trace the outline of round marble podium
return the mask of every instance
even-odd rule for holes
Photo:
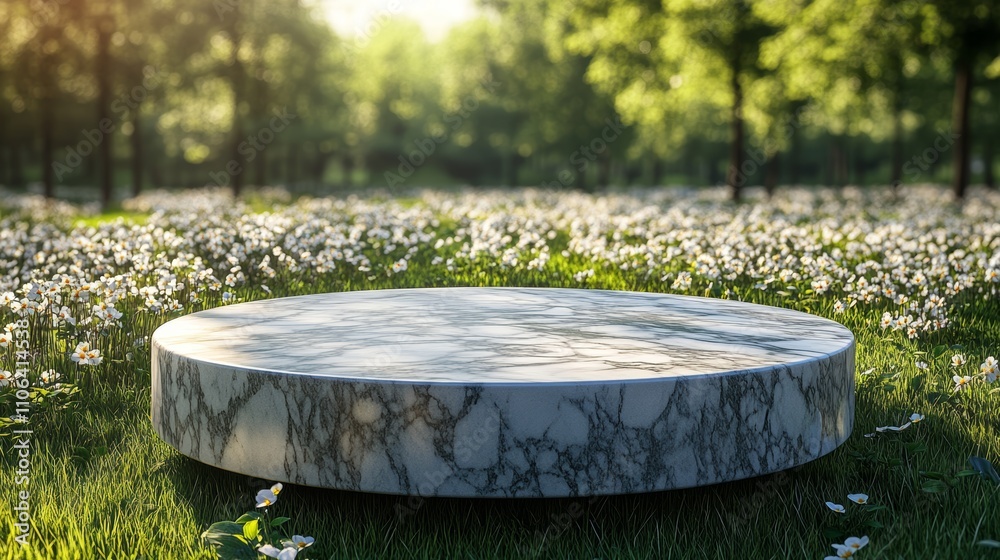
[[[689,487],[740,479],[790,468],[827,454],[848,438],[853,424],[855,347],[853,333],[837,323],[795,311],[731,301],[660,294],[590,290],[510,288],[444,288],[345,292],[266,300],[206,310],[170,321],[155,332],[152,345],[152,421],[160,437],[183,454],[210,465],[256,477],[311,486],[403,495],[470,497],[558,497],[632,493]]]

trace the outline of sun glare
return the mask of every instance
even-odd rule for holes
[[[443,38],[451,28],[476,16],[480,12],[472,0],[316,0],[333,28],[343,36],[355,36],[365,34],[365,29],[383,18],[392,17],[408,18],[416,21],[430,40],[435,42]]]

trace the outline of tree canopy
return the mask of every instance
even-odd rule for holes
[[[1000,69],[1000,2],[925,0],[480,0],[480,16],[456,26],[441,41],[432,41],[398,9],[381,11],[355,36],[338,36],[315,5],[295,0],[94,0],[10,0],[0,3],[0,185],[37,186],[46,194],[96,191],[105,205],[144,186],[228,186],[283,184],[314,189],[364,185],[389,188],[417,184],[532,185],[588,189],[634,184],[727,184],[736,198],[745,185],[791,183],[911,183],[950,180],[959,198],[972,180],[993,185]]]

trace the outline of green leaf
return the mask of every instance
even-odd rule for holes
[[[920,475],[926,478],[945,481],[949,478],[946,474],[940,472],[934,471],[920,471]]]
[[[210,546],[214,547],[218,558],[226,560],[249,560],[258,558],[256,550],[252,548],[242,534],[243,525],[230,521],[216,522],[208,528],[201,536]]]
[[[911,390],[915,391],[919,391],[924,384],[925,374],[920,374],[912,378],[910,382],[910,386]]]
[[[939,480],[928,479],[923,481],[921,485],[922,492],[931,493],[943,493],[948,491],[949,487],[946,483]]]
[[[969,458],[969,462],[973,467],[984,479],[989,480],[1000,485],[1000,475],[989,461],[983,458],[975,456]]]
[[[256,550],[246,543],[242,541],[240,537],[232,536],[231,540],[217,546],[216,552],[220,560],[257,560],[259,556]]]
[[[237,535],[242,535],[243,528],[242,524],[229,521],[223,521],[212,524],[206,531],[201,534],[202,538],[207,540],[211,543],[213,539],[216,539],[222,537],[229,537]]]
[[[928,446],[922,441],[916,441],[914,442],[904,443],[903,446],[908,452],[915,454],[923,453],[928,450]]]
[[[247,512],[239,517],[236,521],[236,523],[246,523],[253,520],[258,520],[262,517],[259,513],[255,512]]]
[[[270,522],[270,526],[273,527],[277,527],[289,521],[291,519],[288,517],[276,517]]]
[[[952,350],[959,351],[964,350],[964,346],[960,344],[954,344],[949,348]]]
[[[863,524],[866,526],[872,528],[879,529],[884,527],[885,526],[881,523],[875,520],[868,520]]]
[[[932,351],[932,355],[936,358],[942,355],[947,351],[948,347],[942,344],[935,347]]]
[[[255,519],[248,522],[243,525],[243,535],[247,540],[249,542],[255,542],[258,540],[259,532],[259,521]]]
[[[995,548],[1000,549],[1000,541],[992,540],[982,540],[975,543],[980,546],[984,546],[990,548]]]
[[[892,392],[896,389],[895,385],[891,384],[887,384],[883,386],[882,385],[882,389],[887,392]]]
[[[220,558],[231,559],[254,558],[258,555],[243,536],[243,526],[233,521],[221,521],[211,525],[201,536],[209,546],[213,547]]]

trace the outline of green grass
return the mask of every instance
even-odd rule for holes
[[[949,351],[934,361],[922,384],[915,384],[914,352],[929,351],[941,344],[962,344],[971,364],[1000,351],[1000,307],[995,300],[973,302],[952,312],[953,327],[912,344],[873,328],[880,312],[855,310],[833,317],[831,297],[794,302],[773,293],[746,290],[745,300],[789,306],[838,319],[854,330],[858,341],[858,373],[874,368],[874,373],[858,378],[855,430],[848,442],[826,457],[785,473],[696,489],[593,499],[481,500],[427,499],[416,505],[403,498],[287,486],[273,513],[290,517],[293,532],[317,537],[310,558],[816,558],[834,553],[830,545],[848,535],[870,535],[872,542],[859,557],[886,559],[939,559],[1000,558],[1000,551],[976,545],[977,540],[1000,539],[1000,486],[970,475],[941,492],[924,492],[920,470],[953,474],[967,468],[971,456],[1000,457],[999,397],[982,384],[961,396],[959,405],[932,403],[932,391],[950,392]],[[73,408],[33,416],[30,499],[34,528],[29,549],[14,544],[10,505],[15,503],[13,474],[17,462],[8,439],[3,445],[0,478],[0,557],[52,560],[90,558],[214,558],[198,537],[213,521],[230,520],[253,508],[253,494],[266,483],[188,460],[157,438],[150,423],[149,356],[138,355],[135,362],[107,365],[101,378],[83,386],[84,395]],[[578,286],[571,275],[586,263],[564,259],[554,249],[548,272],[501,272],[482,266],[453,275],[426,262],[414,262],[407,274],[370,281],[363,276],[331,276],[325,285],[272,285],[276,296],[332,290],[455,285]],[[604,269],[587,287],[623,290],[651,290],[663,287],[629,273]],[[877,426],[900,423],[912,410],[926,413],[926,421],[893,437],[865,438]],[[864,492],[886,509],[865,515],[846,501],[847,493]],[[848,505],[850,516],[837,516],[822,505],[828,500]],[[415,506],[417,511],[401,517],[399,508]],[[926,450],[904,447],[922,441]],[[880,376],[896,371],[895,380]]]
[[[135,212],[124,210],[114,210],[76,219],[72,224],[76,227],[95,227],[103,224],[112,223],[120,219],[124,220],[126,223],[135,224],[145,224],[148,218],[148,214],[140,212]]]

